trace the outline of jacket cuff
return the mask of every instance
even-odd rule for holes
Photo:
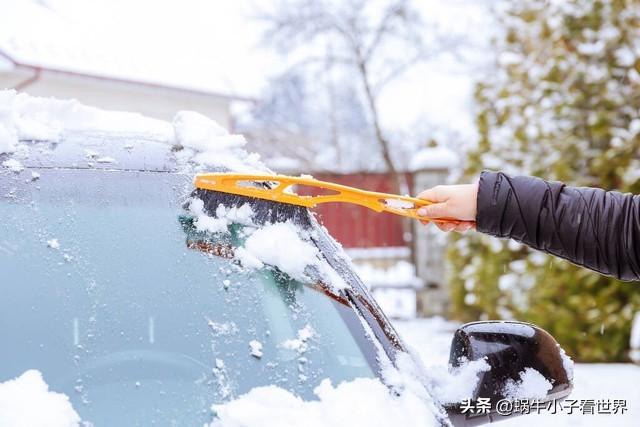
[[[476,222],[476,227],[478,231],[488,234],[502,237],[500,230],[500,224],[501,220],[500,215],[501,210],[499,204],[499,196],[501,180],[500,173],[485,170],[481,173],[478,186]]]

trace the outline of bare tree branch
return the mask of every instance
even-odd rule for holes
[[[367,47],[363,56],[365,61],[369,61],[376,52],[377,48],[381,45],[383,40],[393,31],[393,27],[399,18],[404,22],[405,10],[407,2],[406,0],[402,0],[397,3],[392,4],[387,8],[383,17],[377,27],[374,31],[374,35],[372,40]]]
[[[365,0],[278,0],[271,13],[263,14],[261,18],[269,27],[264,40],[288,53],[296,52],[304,54],[304,59],[298,61],[286,70],[291,70],[306,67],[317,67],[331,80],[331,68],[341,67],[349,78],[354,78],[358,82],[368,115],[371,134],[387,169],[396,179],[398,191],[403,186],[395,164],[390,141],[383,128],[377,98],[384,87],[420,62],[441,53],[441,48],[426,49],[422,36],[425,27],[418,13],[411,7],[410,0],[387,0],[382,7]],[[338,101],[331,81],[327,82],[332,110]],[[337,131],[335,115],[328,114],[327,121],[331,124],[333,131]],[[334,135],[331,140],[339,151],[339,135]],[[449,49],[451,44],[441,44]]]

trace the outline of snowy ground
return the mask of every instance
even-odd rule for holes
[[[570,398],[579,400],[584,399],[626,399],[628,411],[623,415],[591,415],[573,414],[543,415],[533,414],[500,422],[501,426],[594,426],[600,426],[606,423],[617,426],[640,426],[640,367],[632,364],[576,364],[575,373],[575,388]],[[456,325],[437,318],[393,322],[397,329],[408,345],[418,352],[426,366],[446,364],[448,360],[450,341]]]

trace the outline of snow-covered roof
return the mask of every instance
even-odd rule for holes
[[[134,14],[143,3],[150,9],[145,14],[143,8],[138,15],[138,26],[132,20],[133,16],[121,17],[122,25],[109,25],[109,16],[100,17],[102,4],[92,2],[91,7],[70,2],[53,2],[55,7],[50,7],[47,2],[0,0],[0,58],[0,71],[13,63],[20,66],[131,83],[160,86],[234,98],[249,98],[255,96],[257,92],[243,70],[251,61],[243,55],[231,55],[227,47],[229,34],[217,34],[212,30],[199,32],[193,29],[193,43],[186,44],[189,23],[174,19],[174,26],[161,31],[158,23],[153,24],[154,14],[167,13],[167,8],[157,3],[141,2],[124,10]],[[227,29],[228,24],[217,22],[223,20],[211,15],[209,25]],[[71,7],[84,8],[82,16],[69,15]],[[114,6],[111,13],[123,11]],[[196,35],[207,40],[196,41]],[[165,16],[161,22],[166,23],[170,20]],[[192,26],[200,26],[201,22],[194,22]],[[181,37],[172,37],[178,31]]]
[[[129,77],[124,73],[120,73],[96,72],[75,67],[58,66],[49,62],[31,58],[27,55],[28,60],[22,59],[22,54],[14,55],[0,48],[0,72],[7,71],[11,71],[17,68],[27,68],[35,70],[39,72],[44,71],[73,76],[80,77],[111,81],[122,83],[185,91],[224,98],[248,101],[254,100],[245,96],[192,87],[190,85],[176,84],[151,78],[145,78]]]
[[[34,370],[28,370],[18,377],[13,379],[9,379],[4,382],[0,382],[0,425],[6,426],[13,425],[35,426],[42,425],[53,427],[62,427],[79,426],[81,421],[80,417],[74,409],[68,397],[64,394],[50,390],[48,385],[44,380],[41,372]]]

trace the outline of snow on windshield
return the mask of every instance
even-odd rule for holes
[[[246,204],[236,207],[227,208],[223,204],[218,205],[213,216],[209,216],[204,210],[204,202],[195,196],[189,203],[189,211],[194,217],[194,226],[200,231],[228,234],[230,225],[235,224],[245,225],[241,234],[246,237],[243,244],[234,250],[235,259],[245,268],[254,269],[259,269],[267,265],[275,267],[295,280],[305,281],[314,276],[324,279],[327,285],[335,290],[347,287],[343,279],[332,269],[322,257],[318,249],[311,240],[312,231],[307,231],[289,221],[258,226],[252,220],[254,213],[250,206]]]
[[[212,409],[218,418],[209,427],[297,426],[303,424],[307,426],[334,426],[363,427],[396,425],[409,426],[431,426],[450,425],[443,417],[440,404],[456,403],[472,397],[478,384],[479,374],[488,370],[489,366],[485,360],[464,363],[459,367],[450,371],[443,369],[427,376],[424,369],[410,354],[399,354],[396,368],[388,364],[383,371],[384,383],[378,379],[360,378],[335,385],[328,379],[323,380],[313,391],[318,400],[305,401],[286,390],[275,385],[254,388],[248,393],[226,403],[213,405]],[[522,383],[513,385],[528,397],[535,392],[535,386],[527,376]],[[438,403],[434,402],[432,396],[437,397]]]
[[[385,385],[379,379],[361,378],[335,385],[328,379],[324,379],[314,390],[317,400],[306,401],[284,389],[274,385],[256,388],[234,400],[223,404],[213,405],[212,409],[218,418],[209,427],[247,427],[260,426],[286,427],[303,425],[313,427],[325,426],[354,427],[389,426],[393,425],[408,426],[433,426],[450,425],[443,417],[441,408],[434,402],[424,383],[416,373],[416,366],[408,355],[402,354],[399,360],[399,369],[389,365],[384,368]],[[303,331],[299,336],[304,337],[309,331]]]
[[[80,418],[73,408],[67,395],[50,391],[40,372],[36,370],[29,370],[17,378],[0,383],[0,426],[58,427],[74,427],[80,425]]]
[[[305,270],[307,266],[319,264],[319,251],[310,241],[302,238],[299,233],[298,228],[291,221],[266,225],[251,232],[243,247],[237,248],[236,255],[244,267],[260,268],[265,264],[275,266],[296,280],[306,280]]]
[[[199,231],[203,231],[213,233],[227,232],[229,225],[236,223],[246,225],[253,225],[252,217],[254,213],[250,205],[246,203],[239,207],[226,208],[223,204],[217,206],[215,217],[207,215],[204,210],[204,203],[201,199],[195,198],[191,198],[189,205],[189,212],[194,215],[194,224]]]
[[[315,401],[305,401],[284,389],[273,385],[255,388],[245,395],[226,404],[216,405],[212,408],[219,418],[210,427],[246,427],[250,426],[277,427],[297,426],[304,425],[309,427],[332,426],[337,427],[410,425],[433,426],[438,425],[428,406],[418,397],[412,394],[405,393],[399,396],[391,396],[387,387],[377,380],[366,378],[359,378],[350,382],[344,382],[335,386],[326,378],[313,390],[319,400]]]
[[[259,387],[233,401],[212,407],[220,419],[213,425],[235,426],[299,425],[302,419],[306,425],[415,425],[441,424],[442,408],[431,400],[433,395],[446,401],[457,401],[470,397],[475,389],[479,374],[487,369],[485,361],[471,362],[454,371],[429,371],[429,375],[405,354],[398,358],[399,369],[388,367],[384,373],[385,381],[361,378],[335,385],[325,378],[314,391],[319,400],[306,401],[277,386]],[[10,153],[1,165],[14,173],[22,173],[22,160],[29,158],[29,146],[20,141],[41,140],[64,143],[65,132],[90,130],[149,135],[172,146],[180,164],[191,167],[192,171],[227,170],[236,172],[273,173],[260,162],[259,156],[244,151],[245,139],[239,135],[232,135],[213,121],[195,112],[179,112],[172,123],[147,118],[135,113],[109,112],[85,106],[77,102],[32,97],[12,91],[0,91],[0,154]],[[220,205],[213,216],[205,214],[203,201],[194,197],[189,208],[199,232],[226,233],[232,223],[243,225],[244,243],[235,253],[236,260],[247,268],[261,268],[266,264],[273,266],[295,279],[303,279],[314,273],[336,289],[347,285],[321,256],[312,241],[313,233],[288,222],[256,226],[252,221],[253,212],[249,205],[231,208]],[[23,416],[43,416],[49,408],[57,410],[47,420],[47,426],[68,426],[77,424],[80,420],[65,396],[50,392],[38,371],[29,371],[17,379],[0,384],[0,406],[9,404],[13,412],[0,410],[0,416],[10,417],[22,408],[39,407]],[[283,348],[294,348],[302,355],[313,330],[302,328],[295,339],[280,343]],[[97,162],[118,163],[118,159],[91,152],[86,155]],[[262,344],[257,340],[248,344],[251,354],[258,359],[262,356]],[[54,239],[46,243],[52,248],[60,247],[58,241]],[[392,386],[397,393],[390,393],[387,385]]]
[[[297,331],[297,338],[283,341],[280,345],[283,348],[296,351],[301,355],[307,351],[308,347],[308,342],[315,334],[315,330],[308,324],[303,328]]]
[[[232,135],[214,121],[196,112],[184,111],[177,113],[172,124],[133,113],[104,111],[93,107],[85,106],[74,100],[60,100],[34,97],[11,90],[0,91],[0,153],[11,153],[11,157],[0,163],[2,167],[16,173],[21,172],[24,168],[20,160],[29,157],[29,148],[22,140],[42,140],[64,143],[64,132],[88,130],[150,135],[173,146],[178,159],[200,171],[210,168],[228,170],[236,172],[271,173],[260,161],[258,155],[242,150],[247,141],[240,135]],[[248,237],[245,247],[238,252],[238,259],[247,267],[260,267],[264,264],[272,265],[296,279],[304,278],[307,266],[315,266],[332,280],[334,284],[343,285],[342,280],[320,261],[317,248],[310,242],[310,238],[291,223],[268,225],[260,229],[246,230],[254,234]],[[217,209],[213,218],[204,214],[202,201],[196,199],[191,202],[191,212],[196,217],[195,225],[199,231],[222,232],[232,223],[252,225],[250,219],[253,214],[249,205],[228,209],[221,205]],[[86,151],[89,159],[99,163],[117,163],[119,159],[101,155],[95,150]]]

